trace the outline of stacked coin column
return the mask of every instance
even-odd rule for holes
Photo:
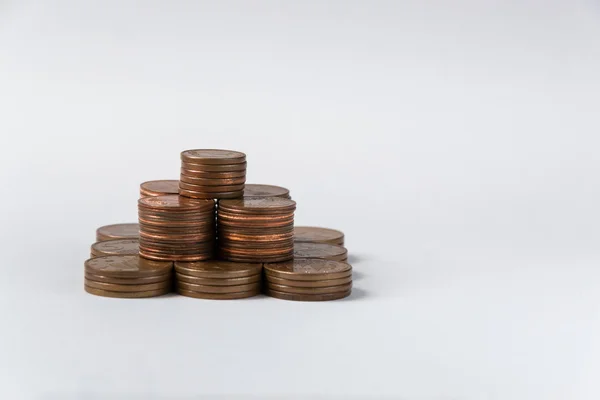
[[[139,199],[138,206],[140,233],[139,253],[142,257],[154,260],[191,261],[197,261],[209,259],[214,255],[215,227],[214,223],[215,207],[214,199],[191,199],[175,195],[165,195],[163,196],[147,197]]]
[[[293,200],[275,197],[268,198],[229,200],[220,200],[217,215],[217,224],[219,256],[226,260],[238,262],[278,262],[292,259],[294,251],[293,233],[294,215],[296,204]]]

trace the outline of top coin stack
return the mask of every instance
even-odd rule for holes
[[[181,153],[181,171],[179,187],[179,195],[188,197],[204,199],[229,199],[243,197],[246,175],[246,155],[240,152],[225,150],[200,149],[198,150],[188,150]]]

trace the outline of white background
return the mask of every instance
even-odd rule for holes
[[[0,397],[8,399],[188,399],[199,393],[224,398],[253,393],[256,398],[360,397],[418,399],[597,399],[600,394],[600,186],[598,182],[600,134],[600,4],[596,1],[187,1],[0,1],[1,268],[0,291]],[[190,148],[228,148],[248,153],[248,182],[286,185],[298,204],[296,224],[334,227],[345,231],[355,270],[355,293],[347,300],[319,304],[287,302],[263,297],[241,301],[213,302],[173,296],[137,301],[99,298],[83,293],[83,264],[98,225],[135,221],[138,184],[144,180],[178,178],[179,151]]]

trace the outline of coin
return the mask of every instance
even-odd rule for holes
[[[352,269],[351,265],[344,262],[316,259],[294,259],[294,260],[282,263],[264,264],[265,273],[281,278],[293,280],[307,280],[311,281],[316,280],[338,279],[346,276]]]
[[[196,292],[209,293],[230,293],[243,292],[247,291],[256,290],[260,288],[260,281],[253,283],[241,285],[227,286],[218,286],[202,285],[190,283],[182,281],[177,281],[175,286],[179,289],[187,290]]]
[[[198,166],[189,164],[182,163],[182,168],[180,177],[185,179],[191,183],[195,180],[209,179],[214,180],[223,179],[227,179],[246,178],[246,170],[244,165],[244,169],[231,171],[200,171],[192,169],[194,168],[198,168]],[[194,167],[191,169],[185,167],[187,167]]]
[[[187,162],[201,164],[233,164],[245,162],[246,156],[244,153],[236,151],[216,149],[196,149],[192,150],[186,150],[181,153],[181,159]]]
[[[220,250],[222,253],[236,256],[240,256],[275,257],[280,257],[286,255],[293,254],[292,246],[284,246],[276,248],[231,248],[220,245]]]
[[[176,195],[162,195],[164,196],[147,197],[139,199],[138,202],[139,207],[144,208],[150,211],[155,210],[164,210],[177,212],[177,210],[186,211],[196,210],[199,211],[208,211],[214,209],[214,201],[207,200],[193,199],[188,198]]]
[[[201,285],[218,286],[228,286],[241,285],[255,283],[262,281],[262,276],[259,274],[247,277],[235,278],[203,278],[185,275],[186,274],[176,273],[177,281],[184,282]]]
[[[294,245],[294,258],[307,258],[324,259],[338,261],[347,261],[348,253],[345,247],[323,243],[297,242]]]
[[[149,253],[140,248],[140,256],[145,258],[144,259],[160,261],[198,261],[207,260],[212,258],[212,253],[207,253],[194,255],[190,255],[170,254],[162,254],[158,255],[155,253]]]
[[[139,248],[139,241],[136,239],[115,239],[113,240],[103,241],[92,244],[91,249],[92,258],[94,257],[112,255],[137,255]]]
[[[170,280],[162,282],[148,284],[128,285],[124,285],[109,283],[101,282],[85,279],[85,285],[89,287],[99,289],[118,292],[136,292],[156,290],[164,289],[172,287],[172,281]]]
[[[262,269],[262,263],[237,263],[219,260],[209,260],[209,261],[193,263],[176,262],[175,267],[176,273],[203,278],[239,278],[253,276],[261,273]]]
[[[265,282],[267,290],[273,290],[284,293],[307,294],[325,294],[341,292],[346,292],[352,289],[352,283],[334,286],[326,287],[307,287],[287,286],[273,283],[268,280]]]
[[[111,225],[103,226],[97,229],[96,234],[96,241],[102,241],[114,239],[126,239],[135,238],[139,237],[139,227],[137,223],[123,223],[121,224],[115,224]]]
[[[352,277],[349,273],[348,276],[342,278],[312,281],[289,280],[280,278],[272,275],[266,275],[265,277],[267,282],[286,286],[301,287],[325,287],[341,285],[347,284],[352,282]]]
[[[181,175],[181,181],[188,184],[192,185],[207,186],[213,186],[236,185],[240,185],[245,183],[245,176],[233,178],[222,178],[218,179],[210,178],[203,178],[189,177],[186,175]]]
[[[120,255],[116,256],[105,256],[89,259],[85,261],[85,271],[95,275],[115,277],[127,277],[136,278],[160,275],[171,272],[173,268],[173,262],[160,262],[147,260],[136,255]]]
[[[296,226],[294,230],[295,236],[295,240],[299,242],[327,243],[331,244],[340,245],[344,245],[344,234],[340,231],[327,228],[304,226]]]
[[[140,186],[140,196],[155,196],[173,194],[178,194],[179,184],[179,180],[156,180],[152,181],[143,182]]]
[[[232,199],[241,197],[243,192],[242,191],[228,192],[209,193],[203,192],[192,191],[180,188],[179,195],[195,199],[217,199],[215,198],[224,199]]]
[[[277,197],[268,197],[266,198],[240,199],[232,200],[221,200],[219,203],[219,210],[224,210],[227,212],[235,213],[246,212],[259,214],[264,213],[273,213],[279,211],[279,212],[292,213],[296,208],[296,202],[290,199],[286,199]]]
[[[258,244],[260,242],[268,243],[283,242],[288,242],[291,238],[293,241],[293,234],[284,234],[262,235],[244,235],[228,233],[219,229],[220,237],[228,242],[253,242]]]
[[[162,243],[165,242],[203,242],[211,240],[214,238],[214,231],[207,231],[207,233],[199,234],[183,234],[179,235],[171,233],[161,234],[148,233],[148,232],[142,230],[140,233],[140,238],[146,238],[144,239],[154,240]]]
[[[251,262],[258,263],[256,262],[272,263],[276,263],[289,261],[293,258],[293,254],[283,256],[279,257],[268,257],[264,256],[256,257],[244,256],[240,256],[228,254],[219,254],[222,259],[234,262],[241,262],[239,263],[247,262]]]
[[[111,283],[123,285],[135,285],[155,283],[163,282],[168,280],[172,280],[173,274],[171,273],[163,274],[155,276],[146,277],[138,278],[116,278],[108,276],[91,274],[92,273],[85,272],[85,278],[92,281],[101,282]]]
[[[177,292],[181,295],[189,297],[204,299],[221,300],[228,300],[246,298],[252,297],[260,294],[260,290],[253,290],[244,292],[230,293],[209,293],[197,292],[181,289],[177,289]]]
[[[160,296],[171,292],[171,287],[160,289],[148,291],[132,292],[123,292],[109,291],[95,288],[84,285],[85,291],[91,294],[104,297],[123,298],[143,298]]]
[[[244,184],[233,185],[211,186],[203,186],[194,184],[190,184],[183,181],[181,181],[179,187],[181,189],[198,192],[209,193],[227,192],[242,191],[244,188]]]
[[[276,298],[285,300],[298,301],[328,301],[335,300],[347,297],[351,294],[351,290],[345,292],[341,292],[326,294],[302,294],[286,293],[273,290],[265,290],[264,293],[268,296]]]
[[[288,189],[281,187],[272,185],[256,184],[246,184],[243,195],[244,198],[269,197],[275,197],[290,198],[289,191]]]
[[[247,163],[246,162],[234,164],[211,165],[190,163],[182,161],[180,171],[181,175],[196,176],[200,177],[202,175],[206,173],[212,173],[235,172],[245,172],[247,167]]]

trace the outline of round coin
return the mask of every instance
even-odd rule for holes
[[[302,294],[286,293],[273,290],[265,290],[264,293],[268,296],[276,298],[285,300],[298,301],[328,301],[335,300],[347,297],[351,294],[351,290],[345,292],[341,292],[326,294]]]
[[[186,173],[181,173],[180,177],[185,178],[192,183],[191,181],[198,179],[209,179],[213,180],[224,179],[246,178],[246,170],[244,169],[235,171],[195,171],[185,167],[182,169],[186,170]],[[190,164],[182,164],[182,166],[187,166],[198,167]]]
[[[346,261],[348,256],[347,250],[345,247],[323,243],[297,242],[294,245],[294,258],[307,258],[322,259],[338,261]]]
[[[288,189],[281,187],[272,185],[256,184],[246,184],[244,191],[243,197],[246,198],[269,197],[275,197],[290,198],[289,191]]]
[[[124,285],[109,283],[101,282],[85,279],[85,285],[93,288],[111,291],[120,292],[135,292],[157,290],[169,288],[172,286],[172,280],[162,282],[146,284],[130,285]]]
[[[194,199],[230,199],[241,198],[243,191],[227,192],[215,192],[211,193],[192,191],[180,188],[179,192],[181,196],[185,196]]]
[[[147,260],[136,255],[120,255],[116,256],[105,256],[89,259],[85,261],[85,271],[95,275],[115,277],[128,277],[135,278],[162,275],[171,272],[173,268],[173,262],[160,262]]]
[[[304,226],[296,226],[294,230],[295,237],[295,241],[302,242],[325,243],[337,245],[344,245],[344,234],[340,231],[327,228]]]
[[[227,192],[242,191],[244,188],[244,184],[233,185],[211,186],[203,186],[194,184],[190,184],[183,181],[181,181],[179,185],[180,189],[186,190],[206,193]]]
[[[140,186],[140,194],[145,197],[146,196],[155,196],[173,194],[178,194],[179,184],[179,180],[156,180],[152,181],[143,182]]]
[[[320,280],[337,279],[346,276],[352,269],[351,265],[344,262],[316,259],[294,259],[294,260],[282,263],[265,264],[265,273],[281,278],[293,280]]]
[[[246,158],[245,154],[241,152],[228,150],[214,149],[194,149],[192,150],[186,150],[181,153],[181,159],[187,162],[201,164],[236,164],[245,162]]]
[[[140,256],[146,259],[156,261],[188,261],[190,262],[195,261],[199,261],[208,260],[212,258],[212,252],[194,255],[165,254],[158,255],[155,253],[151,253],[144,251],[140,248]]]
[[[253,290],[244,292],[230,293],[210,293],[196,292],[183,289],[176,289],[179,294],[184,296],[203,299],[222,300],[227,300],[247,298],[255,296],[260,294],[260,290]]]
[[[214,201],[207,200],[191,199],[177,195],[161,195],[163,196],[148,197],[142,198],[138,200],[138,205],[143,208],[149,209],[150,212],[155,209],[160,210],[174,211],[175,212],[179,210],[184,211],[198,210],[199,211],[208,211],[214,209]]]
[[[245,172],[247,167],[247,163],[246,162],[235,164],[212,165],[188,163],[182,160],[180,171],[181,175],[194,176],[200,177],[202,175],[208,173],[237,172]]]
[[[233,178],[212,179],[200,178],[194,178],[183,175],[181,177],[181,181],[188,184],[192,185],[207,186],[214,186],[237,185],[241,185],[245,183],[245,176],[241,177]]]
[[[275,276],[271,275],[266,275],[265,278],[267,282],[276,284],[280,285],[296,287],[325,287],[341,285],[347,284],[352,282],[352,277],[350,273],[348,276],[343,278],[323,280],[317,281],[308,281],[290,280],[279,278]]]
[[[137,223],[123,223],[121,224],[114,224],[101,227],[97,229],[96,234],[96,241],[102,241],[114,239],[122,239],[139,238],[139,227]]]
[[[171,287],[160,289],[148,291],[132,292],[123,292],[109,291],[95,288],[84,285],[85,291],[91,294],[104,297],[123,298],[143,298],[160,296],[171,292]]]
[[[238,199],[234,200],[223,200],[219,202],[219,210],[224,210],[233,213],[237,213],[245,211],[247,212],[259,214],[264,213],[283,212],[292,213],[296,208],[296,202],[290,199],[286,199],[277,197],[269,197],[265,198]]]
[[[238,263],[219,260],[208,260],[210,261],[192,263],[176,262],[175,265],[175,269],[177,273],[203,278],[238,278],[252,276],[262,273],[262,263]]]
[[[215,286],[194,284],[182,281],[177,281],[176,284],[177,288],[196,292],[209,293],[232,293],[248,291],[260,289],[260,282],[253,283],[241,285],[229,286]]]
[[[229,286],[250,284],[254,283],[261,282],[262,278],[260,274],[253,275],[253,276],[237,278],[203,278],[191,276],[179,273],[177,273],[176,276],[177,281],[184,282],[201,285],[218,286]]]
[[[91,274],[92,273],[85,272],[85,279],[100,282],[110,283],[122,285],[135,285],[156,283],[168,281],[171,281],[174,275],[171,273],[148,277],[136,278],[116,278],[108,276]]]
[[[111,255],[137,255],[139,250],[139,243],[138,239],[113,239],[115,240],[110,240],[93,243],[91,247],[91,251],[92,257],[95,257]]]
[[[306,287],[288,286],[276,284],[271,282],[267,280],[266,285],[267,290],[274,290],[280,292],[286,293],[305,294],[327,294],[341,292],[346,292],[352,289],[352,283],[334,286],[326,287]]]

